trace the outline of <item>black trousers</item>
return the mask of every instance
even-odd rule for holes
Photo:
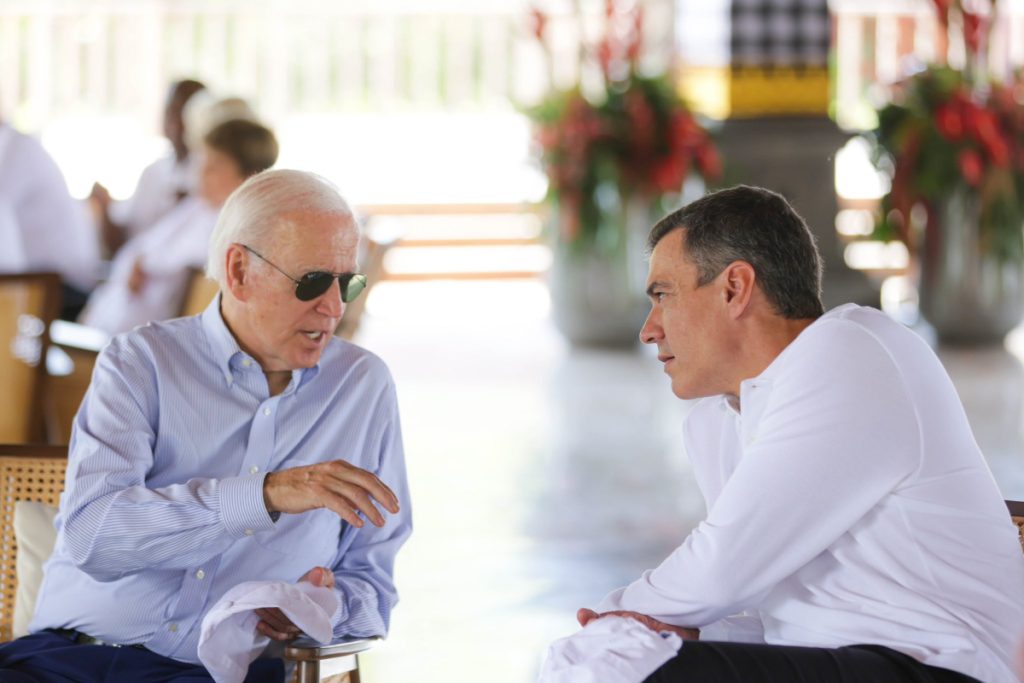
[[[685,641],[677,656],[667,662],[648,678],[645,683],[936,683],[978,683],[975,679],[956,672],[923,664],[890,648],[874,645],[857,645],[832,649],[705,641]]]

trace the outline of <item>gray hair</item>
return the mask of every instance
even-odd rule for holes
[[[221,210],[209,243],[206,273],[223,287],[226,279],[224,267],[227,252],[232,243],[241,243],[256,247],[265,245],[272,239],[274,232],[281,224],[280,217],[291,213],[310,212],[346,218],[351,223],[354,239],[358,240],[358,224],[348,204],[331,182],[315,173],[286,169],[264,171],[251,177],[232,193]]]
[[[648,248],[652,250],[668,234],[678,229],[684,229],[683,244],[685,253],[697,267],[699,287],[708,284],[733,261],[743,261],[753,266],[759,286],[778,314],[787,319],[807,319],[822,316],[821,287],[822,264],[814,238],[804,221],[781,195],[762,188],[741,185],[709,194],[666,216],[653,227],[648,238]]]

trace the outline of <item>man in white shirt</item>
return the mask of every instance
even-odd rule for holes
[[[84,207],[70,195],[64,178],[57,164],[37,140],[0,121],[0,247],[20,251],[20,257],[9,253],[0,258],[4,272],[51,271],[60,273],[63,283],[65,308],[70,310],[69,315],[84,302],[86,293],[95,285],[99,258],[98,243]]]
[[[196,80],[180,80],[171,85],[164,108],[163,131],[172,148],[171,153],[150,164],[142,173],[132,196],[124,201],[114,202],[105,187],[98,183],[93,186],[90,200],[106,249],[113,255],[128,240],[156,224],[159,219],[166,215],[181,201],[195,192],[197,181],[197,155],[190,154],[183,112],[190,99],[206,87]]]
[[[647,679],[651,682],[686,681],[1014,681],[1013,654],[1024,629],[1024,557],[1000,494],[975,441],[953,385],[934,353],[919,337],[876,310],[847,304],[824,314],[820,300],[820,260],[808,227],[781,196],[763,189],[740,186],[709,195],[669,215],[652,229],[648,294],[653,305],[640,337],[655,346],[676,397],[700,400],[686,419],[683,438],[708,509],[707,517],[662,564],[578,615],[581,624],[611,613],[633,616],[655,630],[672,629],[687,638],[677,654]]]

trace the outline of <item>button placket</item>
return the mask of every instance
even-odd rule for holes
[[[240,469],[239,474],[243,476],[250,476],[257,475],[267,470],[274,448],[276,435],[275,420],[276,398],[271,398],[264,401],[257,407],[250,427],[247,450]]]

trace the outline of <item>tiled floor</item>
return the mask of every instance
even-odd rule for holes
[[[397,578],[402,600],[396,610],[390,639],[362,660],[366,683],[458,682],[525,683],[534,679],[547,643],[575,630],[574,610],[589,605],[664,557],[701,518],[704,508],[681,447],[678,428],[687,406],[673,397],[655,356],[639,346],[634,352],[571,351],[550,324],[548,292],[542,282],[383,283],[376,288],[359,342],[388,361],[399,388],[416,531],[398,559]],[[1024,438],[1020,429],[1024,399],[1024,334],[1009,337],[1009,351],[941,351],[1005,496],[1024,499]]]

